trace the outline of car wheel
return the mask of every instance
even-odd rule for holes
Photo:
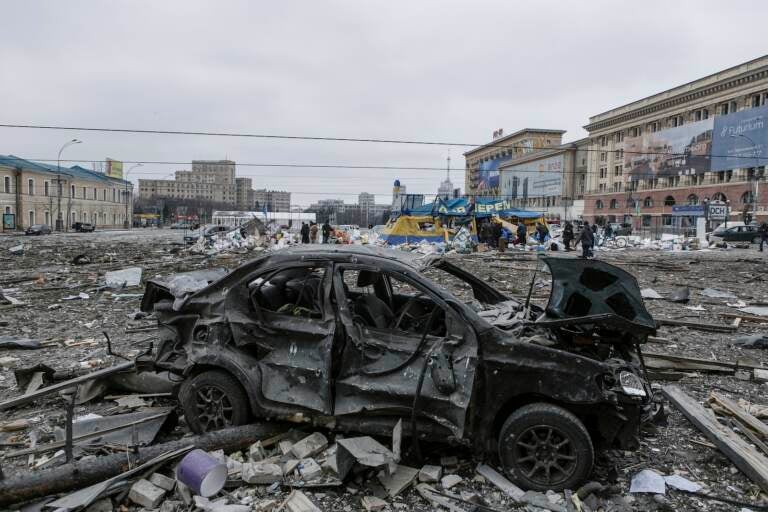
[[[187,423],[193,432],[200,434],[232,426],[246,425],[249,421],[250,411],[247,395],[241,385],[231,374],[217,370],[211,370],[199,374],[186,380],[182,385],[179,393],[179,397]]]
[[[592,442],[588,432],[580,420],[570,412],[558,406],[544,403],[535,403],[520,408],[510,415],[501,428],[499,439],[499,455],[505,471],[511,479],[526,489],[542,491],[551,489],[557,491],[577,488],[591,473],[594,460],[594,451]]]

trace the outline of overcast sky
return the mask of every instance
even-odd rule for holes
[[[392,0],[306,1],[162,0],[146,1],[10,0],[3,3],[3,29],[0,33],[0,123],[255,133],[486,143],[498,127],[509,133],[524,127],[565,129],[565,140],[580,139],[589,116],[768,53],[764,39],[768,2],[743,0],[736,3],[717,1],[500,1]],[[66,149],[64,158],[187,162],[191,160],[229,158],[241,163],[329,164],[443,167],[449,149],[445,147],[341,142],[286,141],[194,136],[113,134],[0,128],[0,154],[54,160],[61,144],[75,136],[85,143]],[[360,190],[378,194],[377,202],[390,202],[392,180],[399,178],[410,192],[434,194],[445,173],[437,171],[242,168],[237,175],[253,177],[255,188],[287,189],[294,193],[293,203],[306,205],[320,198],[338,197],[354,203]],[[131,178],[164,176],[190,166],[147,164],[132,171]],[[454,183],[463,186],[464,147],[452,147]]]

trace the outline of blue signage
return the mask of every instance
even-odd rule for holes
[[[705,210],[703,205],[677,205],[672,207],[672,215],[677,216],[704,216]]]
[[[767,164],[762,160],[768,145],[768,106],[749,109],[722,116],[715,117],[714,123],[712,148],[711,169],[716,171],[752,167]]]

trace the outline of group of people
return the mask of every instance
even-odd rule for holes
[[[562,239],[565,247],[565,251],[570,251],[575,250],[575,246],[580,243],[582,247],[582,258],[590,258],[594,257],[593,249],[597,238],[597,223],[590,226],[589,222],[585,221],[577,239],[575,238],[574,227],[570,221],[566,221],[563,230]],[[572,249],[571,243],[576,240]],[[610,230],[610,227],[605,228]],[[607,234],[605,236],[611,236]]]
[[[498,248],[500,240],[504,240],[514,245],[526,245],[528,238],[528,231],[526,225],[522,222],[518,222],[515,233],[498,222],[488,221],[481,224],[478,231],[478,241],[485,244],[493,248]],[[545,224],[537,222],[533,239],[542,244],[550,237],[549,230]]]
[[[303,221],[300,231],[301,241],[302,244],[314,244],[319,243],[317,235],[322,234],[322,243],[330,243],[330,235],[334,231],[330,224],[326,221],[320,228],[316,222],[310,221],[309,225]]]

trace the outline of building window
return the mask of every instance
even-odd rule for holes
[[[47,181],[45,181],[44,184],[44,194],[45,196],[49,196],[50,192],[50,183]]]
[[[750,190],[741,195],[741,203],[745,205],[751,204],[753,201],[753,194]]]
[[[621,192],[622,188],[622,183],[620,182],[615,182],[617,183],[613,183],[613,191],[616,192]]]
[[[6,177],[8,176],[4,177],[4,192],[7,193],[11,193],[11,182],[10,177]]]
[[[33,196],[34,194],[34,181],[33,179],[29,179],[28,182],[28,195]]]
[[[600,139],[600,145],[603,146],[603,147],[608,145],[608,138],[605,136],[601,136]]]
[[[96,200],[97,200],[97,190],[94,186],[93,191],[93,199]]]
[[[643,202],[643,207],[648,208],[653,207],[653,201],[651,197],[649,196],[645,198]]]
[[[674,206],[675,204],[675,200],[673,196],[667,196],[664,200],[664,206]]]
[[[599,177],[602,178],[606,178],[607,176],[607,168],[603,167],[599,169]]]
[[[103,197],[102,200],[105,201],[107,200],[107,190],[105,189],[103,189],[103,195],[102,193]]]
[[[83,211],[81,215],[81,218],[83,222],[87,222],[87,218],[88,216],[87,212]]]
[[[74,198],[75,196],[75,186],[71,184],[70,197]]]
[[[662,224],[665,226],[672,226],[673,224],[673,219],[672,215],[671,215],[666,214],[662,215]]]
[[[604,192],[606,187],[606,184],[604,183],[600,183],[598,188],[599,192]]]
[[[626,201],[626,206],[628,209],[632,209],[636,208],[637,201],[635,199],[631,198]]]
[[[87,199],[87,189],[86,187],[82,187],[82,191],[83,195],[82,194],[83,199]]]
[[[45,223],[46,225],[50,225],[50,213],[49,211],[45,211],[44,217],[45,219]]]
[[[113,188],[112,191],[112,201],[113,203],[116,202],[116,189]]]
[[[623,166],[619,165],[616,165],[614,168],[614,176],[621,176],[623,173]]]
[[[615,142],[619,143],[624,141],[624,131],[620,131],[615,133],[614,138]]]
[[[658,122],[653,122],[649,124],[649,131],[652,133],[658,131]]]
[[[693,206],[697,205],[699,204],[699,200],[698,196],[694,194],[690,194],[687,198],[687,204]]]
[[[29,225],[31,226],[35,224],[35,212],[33,211],[29,211],[28,214],[29,221]]]
[[[642,226],[645,227],[650,227],[651,225],[651,219],[652,219],[651,215],[643,215],[642,218]]]
[[[618,207],[618,200],[616,199],[612,199],[610,202],[610,209],[617,209]]]
[[[599,210],[603,209],[604,206],[602,200],[597,200],[595,204],[595,208]]]

